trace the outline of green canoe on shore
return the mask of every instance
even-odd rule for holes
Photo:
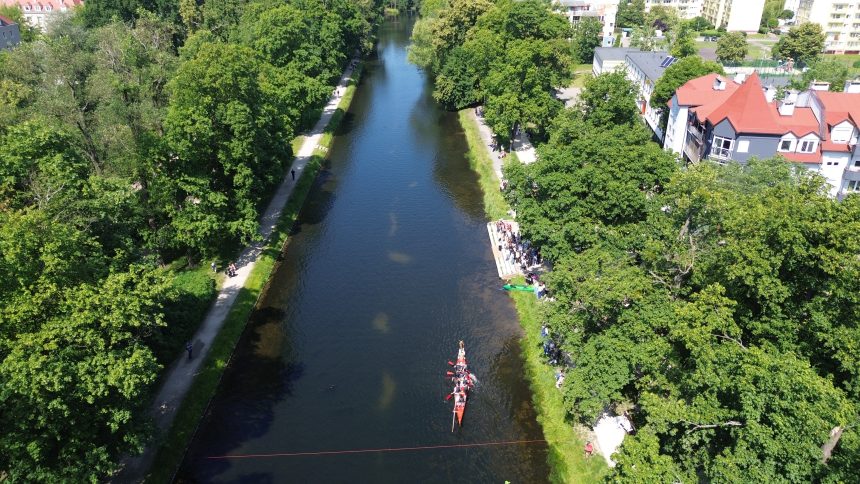
[[[534,287],[528,285],[508,284],[503,285],[503,290],[510,291],[515,291],[534,292]]]

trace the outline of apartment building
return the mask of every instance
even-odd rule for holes
[[[797,24],[808,22],[816,23],[821,26],[825,34],[825,53],[848,54],[860,53],[860,4],[850,2],[846,0],[800,0],[795,17]]]
[[[691,19],[702,15],[703,8],[705,0],[646,0],[646,11],[650,11],[650,8],[654,6],[661,6],[674,8],[678,13],[680,19]]]
[[[758,32],[765,3],[765,0],[704,0],[702,12],[702,16],[717,27],[724,26],[727,31],[754,32]]]
[[[574,25],[584,18],[592,17],[598,19],[603,26],[602,33],[604,39],[612,38],[616,27],[616,17],[618,10],[619,0],[554,0],[554,5],[556,10],[564,14],[569,20]]]
[[[662,75],[666,68],[677,60],[664,51],[658,52],[644,52],[634,48],[610,48],[602,47],[595,49],[592,71],[595,75],[618,70],[623,70],[629,80],[633,82],[638,91],[637,104],[646,123],[654,132],[658,139],[663,139],[663,130],[660,124],[662,106],[652,107],[650,103],[650,99],[657,81]]]
[[[4,6],[14,6],[20,8],[24,15],[25,20],[33,26],[40,28],[42,30],[46,29],[51,15],[58,12],[64,12],[70,9],[83,4],[83,0],[0,0]]]
[[[850,80],[843,93],[827,92],[828,85],[819,83],[800,93],[789,93],[783,101],[775,101],[776,89],[763,87],[756,73],[746,79],[741,75],[731,80],[714,73],[689,81],[677,90],[670,102],[670,112],[663,147],[694,163],[704,159],[723,164],[731,160],[743,164],[753,156],[764,158],[777,155],[821,174],[831,186],[831,195],[840,198],[850,192],[860,192],[860,147],[857,142],[860,131],[860,83]]]

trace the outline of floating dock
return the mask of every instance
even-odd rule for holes
[[[504,243],[500,236],[502,234],[496,231],[496,220],[487,224],[487,228],[491,244],[491,248],[498,272],[499,278],[507,280],[519,275],[524,275],[518,264],[512,263],[506,255],[507,250],[500,250]],[[519,233],[519,227],[518,223],[512,220],[502,220],[511,226],[511,230],[515,233]]]

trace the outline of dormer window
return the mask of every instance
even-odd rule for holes
[[[817,141],[801,141],[797,152],[804,153],[811,153],[815,151],[817,145]]]

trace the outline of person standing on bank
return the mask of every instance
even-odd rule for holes
[[[291,169],[291,173],[292,181],[295,181],[295,169]]]
[[[186,344],[185,348],[188,354],[188,360],[192,360],[193,346],[192,344],[189,340]]]

